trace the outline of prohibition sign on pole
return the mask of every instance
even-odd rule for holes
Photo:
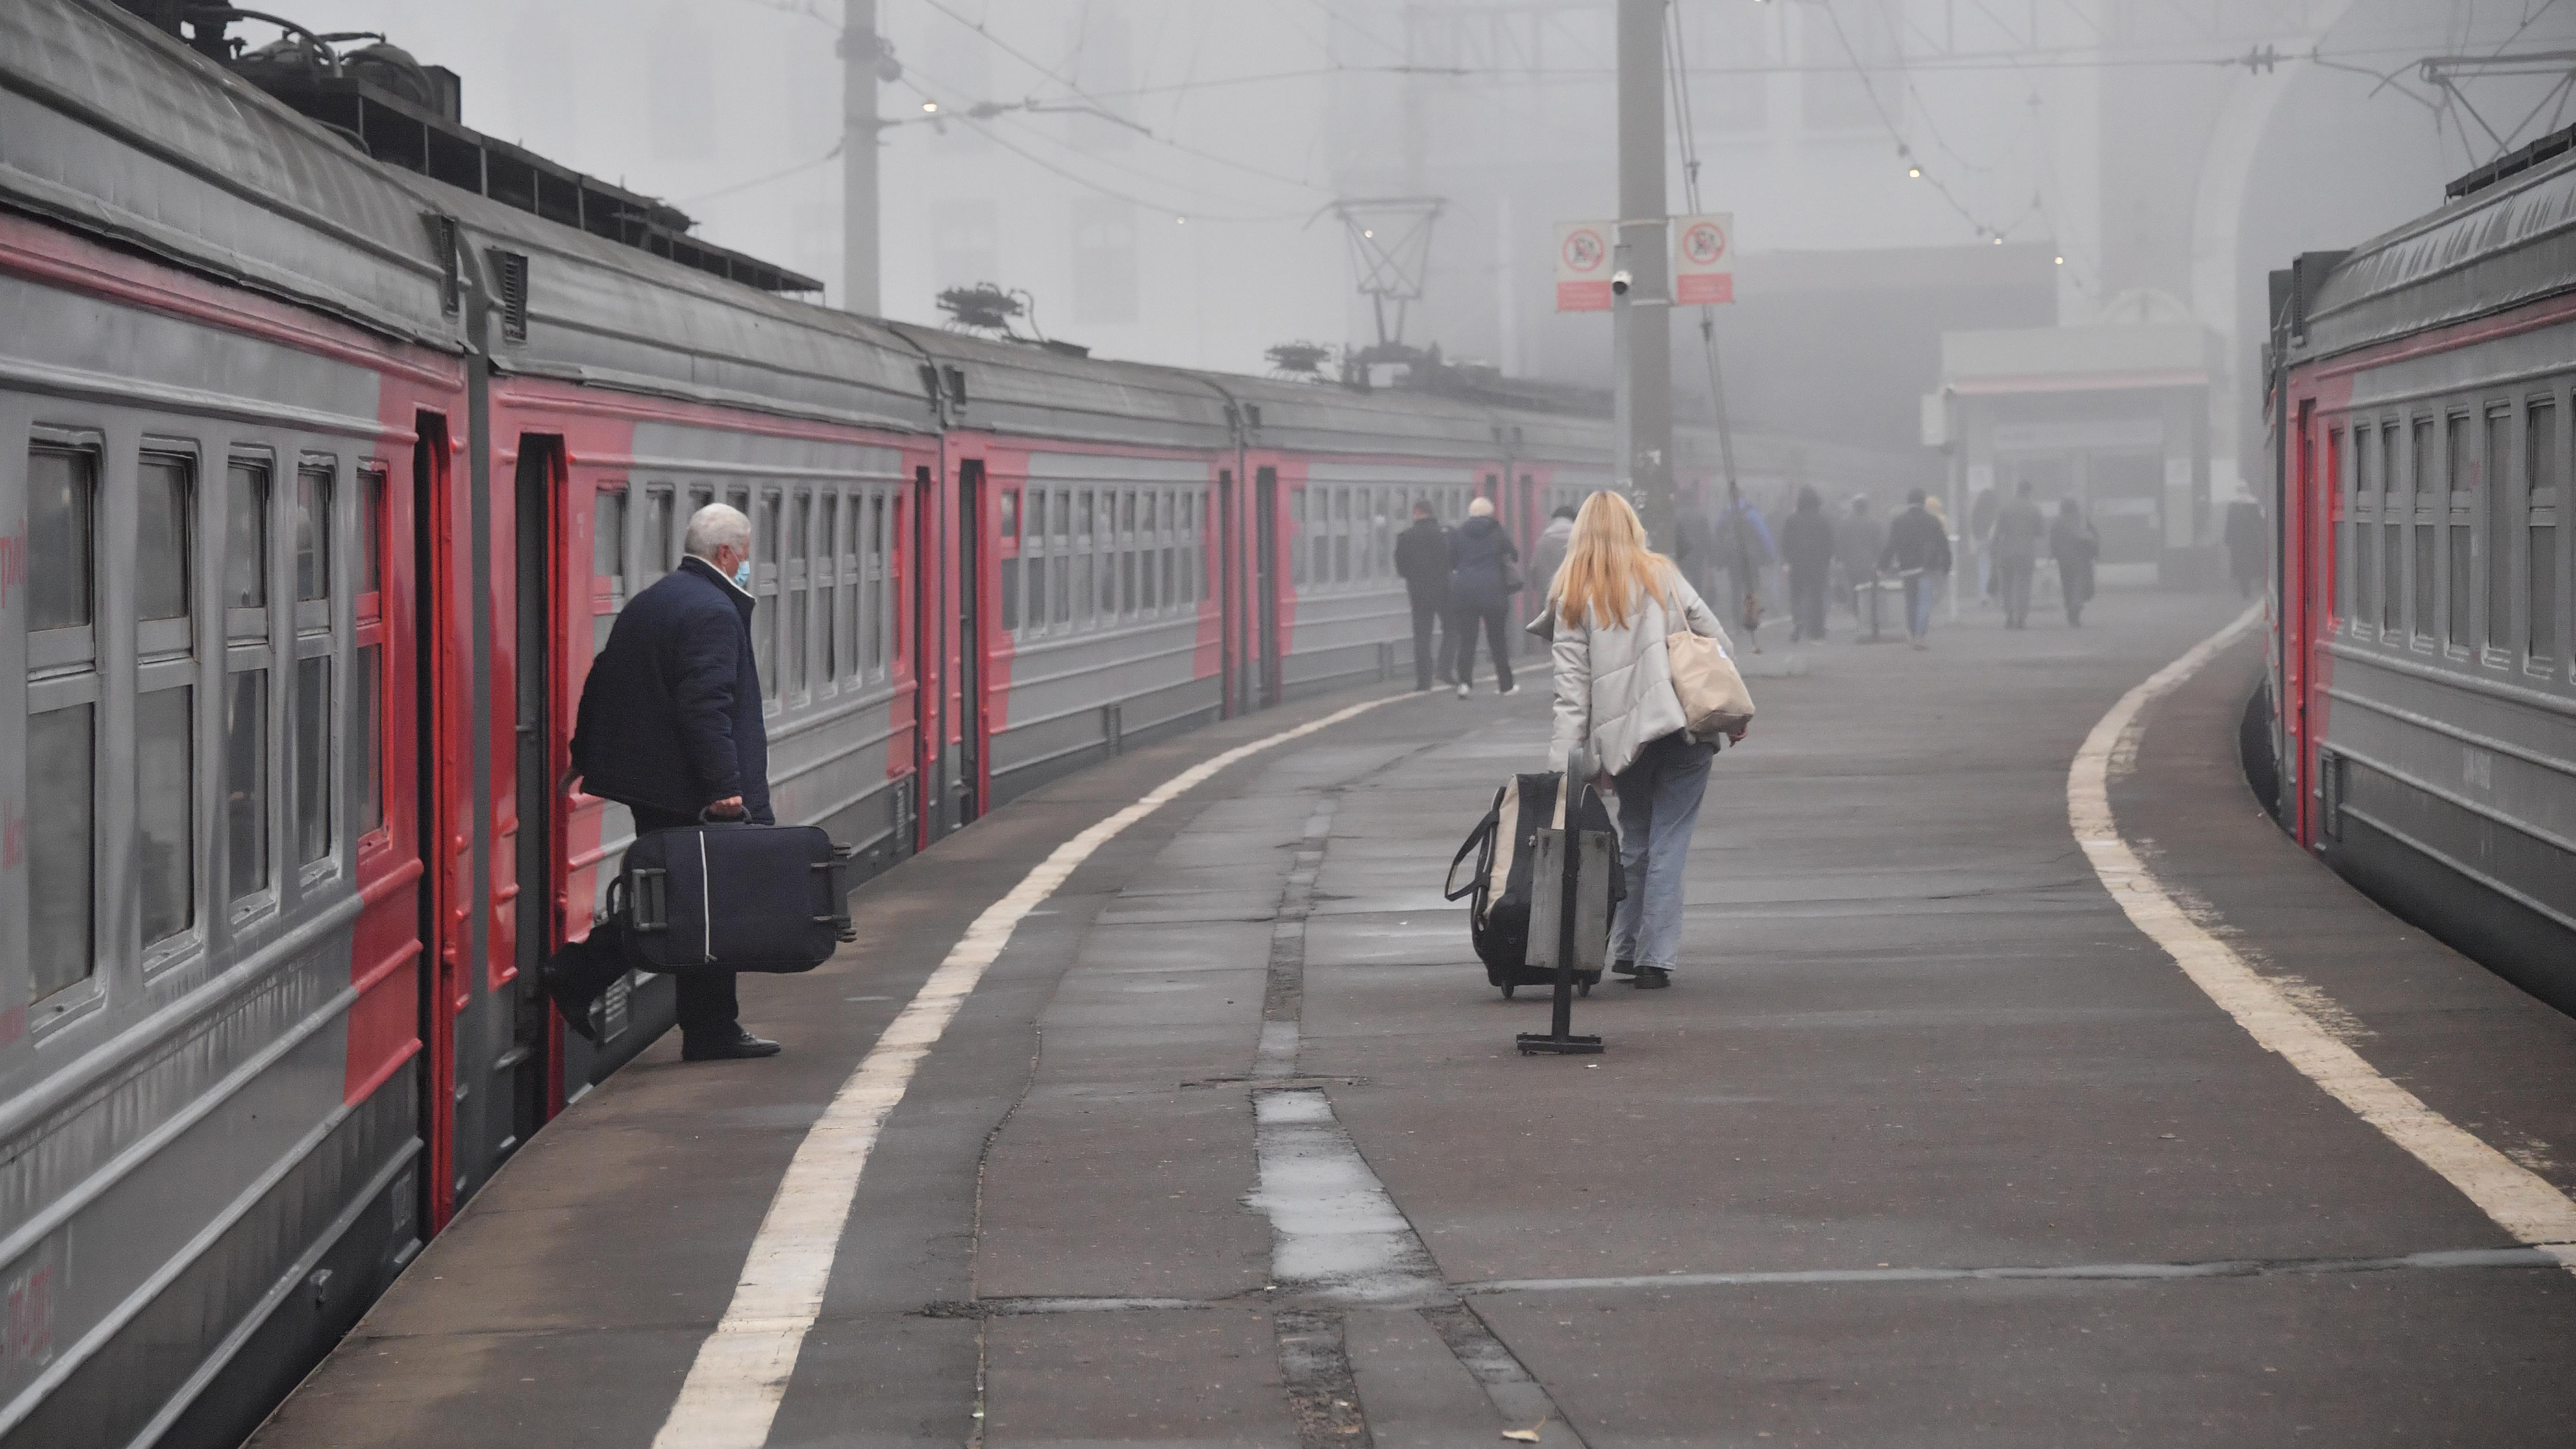
[[[1675,302],[1684,306],[1732,303],[1732,214],[1722,213],[1676,218],[1674,232]]]
[[[1613,223],[1605,221],[1559,223],[1556,228],[1557,311],[1609,310],[1612,306],[1611,269]]]

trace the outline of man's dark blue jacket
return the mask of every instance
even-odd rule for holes
[[[701,559],[694,556],[634,597],[619,614],[605,647],[593,661],[583,691],[570,754],[589,794],[693,816],[715,801],[740,794],[753,822],[772,824],[761,691],[749,625],[756,604]]]

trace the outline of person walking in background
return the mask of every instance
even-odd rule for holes
[[[1997,590],[2001,595],[2007,629],[2025,629],[2037,559],[2049,523],[2032,498],[2033,485],[2027,478],[2019,483],[2014,499],[1997,510],[1985,539],[1985,552],[1992,558]]]
[[[621,610],[584,683],[562,791],[578,778],[589,793],[627,806],[638,834],[692,825],[705,818],[772,824],[762,698],[751,634],[750,522],[725,504],[708,504],[688,519],[681,565],[638,594]],[[691,971],[677,974],[677,1014],[684,1060],[757,1058],[777,1054],[779,1043],[754,1036],[739,1026],[735,972]],[[629,969],[619,927],[597,919],[585,940],[568,943],[542,968],[542,984],[573,1033],[596,1042],[590,1004]]]
[[[1551,639],[1554,697],[1549,766],[1562,772],[1577,749],[1590,753],[1601,782],[1615,789],[1626,894],[1614,911],[1610,943],[1614,973],[1632,976],[1641,990],[1668,987],[1679,960],[1688,849],[1717,745],[1692,739],[1671,676],[1666,637],[1679,628],[1716,641],[1732,654],[1723,626],[1674,563],[1650,551],[1643,524],[1625,498],[1599,491],[1587,499],[1577,517],[1565,564],[1553,581],[1546,610],[1532,627]]]
[[[2228,504],[2224,527],[2224,541],[2229,558],[2232,578],[2242,598],[2250,598],[2265,578],[2267,545],[2263,514],[2260,505],[2249,498],[2237,498]]]
[[[1822,640],[1826,635],[1827,597],[1830,575],[1837,551],[1837,534],[1823,512],[1821,498],[1813,486],[1801,486],[1794,511],[1783,527],[1782,550],[1788,567],[1794,642]]]
[[[1845,593],[1857,621],[1867,623],[1867,601],[1861,590],[1876,588],[1878,561],[1886,540],[1886,525],[1870,513],[1870,500],[1866,493],[1852,497],[1849,514],[1835,523],[1837,551]]]
[[[1765,521],[1752,501],[1730,484],[1730,501],[1724,516],[1717,525],[1715,551],[1727,574],[1726,598],[1737,613],[1739,623],[1747,632],[1748,646],[1753,653],[1762,653],[1758,632],[1763,616],[1762,592],[1764,574],[1778,557]]]
[[[1967,537],[1976,551],[1977,576],[1980,602],[1991,601],[1997,597],[1996,556],[1988,541],[2001,508],[2002,496],[1998,488],[1988,487],[1977,490],[1970,504]]]
[[[1564,558],[1577,510],[1573,505],[1559,505],[1553,510],[1546,526],[1533,545],[1528,578],[1543,600]],[[1538,641],[1531,638],[1534,647]]]
[[[2080,627],[2082,611],[2095,592],[2095,564],[2099,551],[2098,537],[2093,527],[2083,517],[2075,498],[2061,498],[2057,516],[2050,526],[2047,543],[2057,565],[2069,627]]]
[[[1940,581],[1952,568],[1952,551],[1945,522],[1930,506],[1925,491],[1919,488],[1909,491],[1909,506],[1891,522],[1879,562],[1881,570],[1896,573],[1903,582],[1909,645],[1917,650],[1925,649],[1935,595]]]
[[[1418,691],[1432,688],[1436,637],[1439,681],[1445,684],[1453,679],[1454,632],[1447,624],[1451,563],[1447,531],[1441,527],[1428,500],[1414,503],[1412,524],[1396,539],[1395,568],[1405,582],[1411,609]]]
[[[1478,634],[1481,627],[1493,660],[1499,694],[1517,693],[1511,665],[1507,615],[1511,593],[1522,586],[1509,567],[1519,559],[1518,551],[1495,518],[1492,500],[1480,497],[1471,502],[1468,520],[1451,536],[1449,590],[1457,696],[1465,699],[1472,691]]]

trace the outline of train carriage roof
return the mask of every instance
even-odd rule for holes
[[[1185,373],[1244,408],[1250,446],[1312,454],[1484,459],[1501,453],[1491,409],[1427,393],[1396,390],[1363,391],[1339,386],[1208,372]]]
[[[59,220],[77,230],[160,255],[190,268],[326,310],[376,330],[448,348],[461,346],[459,320],[444,314],[441,273],[418,199],[333,134],[119,9],[91,0],[9,0],[0,6],[0,204]]]
[[[872,427],[928,432],[936,425],[919,371],[922,356],[901,334],[881,322],[772,295],[427,178],[405,175],[426,204],[460,219],[469,260],[497,296],[494,251],[527,257],[525,342],[492,336],[494,365],[506,371],[559,377],[595,386]]]
[[[2514,308],[2576,288],[2576,153],[2484,187],[2356,249],[2327,273],[2307,311],[2304,356],[2322,356]]]
[[[897,322],[886,324],[943,369],[958,368],[965,387],[965,407],[952,415],[953,425],[967,430],[1088,442],[1211,451],[1232,447],[1233,433],[1222,398],[1184,373],[1166,367],[1077,356],[1035,345],[981,338],[933,327]]]

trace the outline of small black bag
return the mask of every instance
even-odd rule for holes
[[[634,968],[654,973],[712,970],[789,973],[809,971],[831,956],[839,943],[856,940],[847,907],[852,850],[837,845],[818,827],[712,823],[646,832],[631,845],[608,892],[607,912],[620,931],[626,957]]]
[[[1538,830],[1552,826],[1563,775],[1551,772],[1519,774],[1498,790],[1491,807],[1455,854],[1443,889],[1446,900],[1471,897],[1471,940],[1492,984],[1508,999],[1520,985],[1552,985],[1555,970],[1527,965],[1528,937]],[[1583,788],[1576,811],[1578,829],[1613,833],[1613,823],[1597,791]],[[1612,856],[1611,901],[1625,899],[1624,876],[1616,855]],[[1600,972],[1577,972],[1577,985],[1587,994]],[[1462,886],[1457,875],[1472,854],[1475,858],[1474,876]]]

